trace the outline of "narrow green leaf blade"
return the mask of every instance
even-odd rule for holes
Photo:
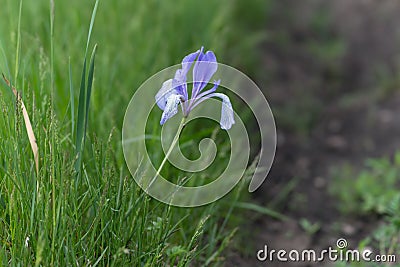
[[[254,211],[259,213],[262,214],[267,215],[273,218],[275,218],[281,220],[286,220],[289,218],[284,215],[280,213],[265,207],[258,205],[254,203],[243,202],[239,202],[234,205],[236,207]]]
[[[76,150],[77,160],[75,163],[75,169],[79,174],[81,166],[82,149],[85,121],[84,123],[85,117],[85,89],[86,85],[85,81],[86,77],[86,59],[85,57],[82,73],[80,88],[79,100],[78,105],[78,117],[77,121],[76,140]]]
[[[89,70],[88,77],[86,95],[86,110],[85,115],[86,113],[85,124],[85,129],[84,133],[86,133],[88,123],[89,111],[90,101],[94,76],[95,57],[97,49],[97,43],[94,47],[91,57]]]
[[[72,75],[71,66],[71,61],[69,58],[69,78],[70,96],[70,100],[71,118],[71,133],[72,137],[74,136],[75,122],[75,110],[74,95],[74,91]]]
[[[99,0],[96,0],[95,6],[94,6],[91,18],[88,34],[87,42],[86,47],[85,57],[86,59],[87,52],[88,50],[91,37],[91,35],[95,19],[97,11]]]

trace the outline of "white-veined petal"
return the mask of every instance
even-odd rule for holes
[[[224,94],[220,93],[213,93],[208,95],[208,97],[216,97],[221,98],[222,102],[221,115],[220,123],[221,129],[228,130],[231,128],[234,123],[235,123],[233,110],[229,97]]]
[[[182,95],[172,94],[168,97],[164,110],[164,111],[161,118],[160,124],[163,125],[165,122],[176,114],[177,114],[178,110],[178,106],[181,100]]]
[[[158,92],[155,97],[156,102],[160,109],[164,110],[167,103],[167,99],[172,95],[174,94],[176,95],[177,94],[176,90],[172,88],[172,79],[168,79],[170,80],[165,81],[162,86],[160,90]]]

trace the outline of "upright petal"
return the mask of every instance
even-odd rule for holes
[[[191,98],[195,98],[197,95],[206,85],[217,70],[218,67],[215,55],[212,51],[208,51],[204,54],[201,50],[198,58],[194,66],[193,71],[193,86]]]
[[[181,76],[184,76],[186,81],[186,76],[193,63],[201,51],[202,50],[197,50],[197,51],[190,54],[184,57],[182,61],[182,67]]]
[[[168,97],[173,94],[178,94],[176,90],[172,87],[172,79],[168,79],[170,80],[165,81],[162,86],[160,90],[158,92],[155,97],[156,102],[160,109],[164,110],[165,106],[166,106]]]
[[[184,96],[185,102],[188,98],[187,86],[186,81],[186,75],[184,76],[182,76],[182,69],[178,69],[175,74],[175,76],[173,80],[172,81],[172,87],[175,88],[178,93]]]
[[[182,68],[177,70],[174,77],[172,84],[172,87],[176,89],[179,94],[183,95],[185,100],[189,99],[188,98],[188,95],[186,82],[187,78],[187,74],[193,63],[196,59],[198,56],[201,50],[197,50],[197,51],[190,54],[184,57],[182,61]]]
[[[161,118],[160,124],[163,125],[165,122],[176,114],[177,114],[178,110],[178,106],[180,102],[180,100],[182,96],[180,95],[173,94],[168,97],[167,102],[165,106],[164,111]]]

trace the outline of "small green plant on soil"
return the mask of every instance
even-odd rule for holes
[[[321,227],[321,224],[318,222],[313,223],[307,219],[305,218],[301,218],[299,221],[300,226],[304,229],[304,231],[311,236],[312,235],[313,235],[319,231]]]
[[[400,152],[397,152],[393,161],[387,158],[370,159],[365,162],[366,168],[358,173],[350,166],[345,166],[334,174],[334,181],[330,192],[337,198],[338,204],[338,208],[344,213],[363,214],[370,213],[385,214],[392,200],[400,193],[399,188],[400,166]]]
[[[371,159],[366,161],[366,168],[357,173],[348,166],[337,172],[332,188],[331,193],[337,198],[338,206],[342,213],[363,216],[374,214],[381,218],[382,222],[378,228],[360,242],[358,248],[361,251],[366,248],[372,248],[374,255],[378,254],[383,255],[395,255],[398,263],[400,252],[400,187],[399,183],[400,171],[400,152],[396,152],[393,160],[386,158]],[[336,266],[390,266],[382,263],[360,262],[354,263],[340,264]],[[390,262],[391,266],[398,266]]]

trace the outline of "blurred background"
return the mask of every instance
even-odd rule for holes
[[[275,116],[278,134],[278,145],[275,161],[269,176],[262,189],[255,196],[259,202],[287,217],[278,221],[264,216],[253,216],[257,230],[253,237],[259,249],[266,243],[270,249],[301,249],[313,248],[319,251],[330,246],[335,247],[337,238],[345,238],[351,248],[371,248],[384,254],[393,253],[399,255],[400,139],[400,93],[399,89],[400,37],[398,12],[400,8],[400,3],[396,1],[294,1],[269,1],[265,15],[265,38],[257,48],[261,52],[263,76],[257,76],[265,91]],[[330,263],[326,266],[391,266],[395,264]],[[275,263],[271,266],[310,266],[310,263]],[[252,235],[254,228],[250,228],[248,235]]]
[[[263,187],[251,195],[243,190],[240,199],[254,204],[244,209],[235,209],[229,227],[239,229],[223,253],[209,262],[226,266],[263,266],[254,254],[266,244],[272,249],[314,249],[318,251],[335,245],[338,238],[345,238],[353,249],[370,247],[384,254],[397,254],[400,258],[400,89],[400,2],[392,0],[337,0],[333,1],[313,0],[274,0],[166,1],[155,0],[141,1],[101,1],[91,39],[99,45],[96,64],[95,88],[93,92],[89,125],[92,140],[110,140],[116,172],[125,167],[120,145],[121,128],[125,109],[135,89],[152,74],[168,66],[180,63],[181,57],[202,47],[215,52],[219,62],[233,66],[250,76],[265,93],[276,119],[278,142],[275,162]],[[1,70],[12,76],[31,104],[36,99],[44,101],[37,106],[44,108],[50,93],[50,11],[48,1],[24,1],[22,7],[22,21],[18,19],[20,1],[0,0],[0,26],[0,38],[3,55],[0,59]],[[60,121],[64,122],[69,112],[70,99],[69,78],[74,77],[75,88],[79,88],[79,80],[88,24],[94,1],[56,1],[54,32],[54,110]],[[311,266],[309,263],[275,263],[270,266]],[[327,266],[354,266],[350,263],[323,263]],[[60,123],[61,134],[71,127],[67,124]],[[213,223],[221,226],[221,212]],[[19,43],[18,27],[20,27],[23,42]],[[68,68],[69,61],[73,65],[71,77]],[[217,248],[223,242],[218,239],[214,244]],[[207,244],[207,230],[202,244]],[[18,64],[20,73],[14,72]],[[73,96],[78,98],[78,89]]]

